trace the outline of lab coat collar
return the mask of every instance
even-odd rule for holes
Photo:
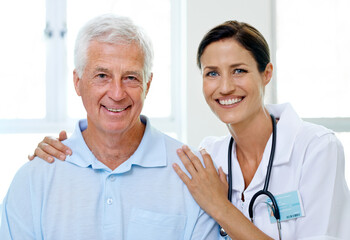
[[[283,103],[285,104],[268,105],[266,106],[269,112],[275,116],[279,120],[277,124],[276,149],[274,161],[272,166],[277,166],[283,164],[288,163],[290,159],[294,145],[296,137],[302,124],[302,120],[300,118],[289,103]],[[271,149],[272,139],[271,136],[267,145],[268,149]],[[269,158],[270,150],[264,152],[268,153],[267,159]],[[268,163],[268,161],[269,160],[265,161],[266,167]]]
[[[266,106],[269,112],[279,119],[277,124],[276,149],[275,155],[273,163],[273,167],[274,167],[289,163],[296,136],[302,123],[302,121],[298,116],[293,109],[290,104],[286,103],[287,104],[271,105]],[[272,133],[266,145],[262,160],[250,184],[245,191],[246,197],[251,198],[253,193],[261,189],[261,185],[265,181],[267,168],[268,166],[271,151],[272,139]],[[233,185],[233,189],[240,192],[244,192],[244,181],[242,173],[236,170],[236,174],[234,170],[232,173],[242,177],[236,177]],[[233,152],[235,157],[233,163],[233,168],[240,169],[238,161],[236,157],[235,150],[234,146]]]
[[[113,173],[123,173],[129,171],[134,164],[142,167],[159,167],[166,166],[167,162],[165,144],[163,134],[152,127],[147,117],[142,115],[140,116],[141,122],[147,126],[146,127],[143,137],[137,149],[130,158],[113,171]],[[73,151],[73,155],[67,157],[66,161],[81,167],[90,167],[94,169],[101,169],[110,172],[112,171],[101,162],[97,160],[86,144],[81,133],[87,128],[87,120],[85,119],[79,121],[71,137],[65,141],[63,143],[70,147]]]

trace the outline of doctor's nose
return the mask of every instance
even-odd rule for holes
[[[229,76],[223,76],[221,79],[220,84],[220,88],[219,86],[220,92],[221,94],[225,95],[230,94],[235,90],[235,86],[234,79],[233,79]]]

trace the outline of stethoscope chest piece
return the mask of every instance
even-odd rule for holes
[[[220,235],[224,237],[228,235],[227,234],[223,227],[220,227]]]

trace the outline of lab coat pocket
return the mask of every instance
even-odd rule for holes
[[[186,221],[187,217],[183,215],[173,215],[154,212],[146,210],[138,209],[134,208],[131,213],[128,229],[127,238],[129,240],[141,240],[139,239],[148,240],[156,240],[161,239],[174,240],[178,240],[183,238]]]

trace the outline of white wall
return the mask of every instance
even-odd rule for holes
[[[187,33],[187,87],[187,114],[186,118],[187,126],[187,143],[195,147],[199,145],[200,141],[206,136],[214,136],[227,135],[226,127],[211,111],[207,105],[202,94],[202,85],[201,76],[196,64],[196,52],[199,43],[206,32],[215,26],[227,20],[236,20],[246,22],[257,28],[264,36],[268,42],[271,48],[273,48],[272,37],[273,15],[272,6],[274,0],[217,0],[213,1],[193,0],[187,0],[187,17],[186,21]],[[269,94],[267,89],[267,95]]]

